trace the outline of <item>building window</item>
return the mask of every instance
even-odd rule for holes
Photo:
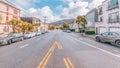
[[[101,16],[100,18],[100,22],[103,22],[103,18]]]
[[[115,12],[117,13],[113,13],[109,14],[108,20],[109,18],[108,22],[111,23],[115,23],[120,22],[119,16],[119,12]]]
[[[108,8],[109,10],[117,8],[119,8],[118,0],[110,0],[108,3]]]
[[[9,7],[7,5],[6,11],[9,11]]]
[[[7,26],[5,26],[3,30],[5,31],[3,32],[9,32],[9,27]]]
[[[102,15],[103,13],[102,7],[100,8],[99,9],[99,15]]]
[[[18,10],[16,9],[14,9],[14,14],[18,14]]]

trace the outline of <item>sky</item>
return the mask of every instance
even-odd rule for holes
[[[104,0],[5,0],[13,4],[19,8],[21,9],[21,16],[31,16],[36,17],[41,19],[42,22],[44,18],[42,17],[46,16],[47,18],[47,22],[49,23],[54,22],[59,20],[68,19],[75,18],[80,15],[84,15],[92,9],[95,8],[101,4]]]

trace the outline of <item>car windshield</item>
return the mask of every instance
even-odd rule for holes
[[[6,37],[15,37],[17,35],[15,34],[10,34]]]
[[[111,32],[110,34],[114,36],[119,36],[120,34],[115,32]]]

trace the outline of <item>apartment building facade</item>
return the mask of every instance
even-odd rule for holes
[[[0,22],[0,34],[6,34],[12,32],[12,26],[8,25],[7,26],[7,22],[13,19],[15,19],[19,20],[20,18],[20,9],[4,1],[0,0],[0,19],[1,17]]]
[[[87,21],[86,27],[88,30],[92,30],[95,31],[95,23],[98,22],[98,12],[96,8],[95,8],[91,10],[85,15],[85,17]]]
[[[120,32],[120,0],[106,0],[102,3],[103,4],[99,6],[98,9],[98,21],[95,25],[95,29],[96,33],[100,33],[112,31],[110,32]]]

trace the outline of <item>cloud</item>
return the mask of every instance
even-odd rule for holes
[[[74,18],[79,15],[84,15],[90,10],[87,9],[88,5],[88,2],[80,1],[76,1],[78,2],[70,2],[68,5],[70,6],[67,8],[63,8],[63,10],[61,16],[63,18]]]
[[[76,2],[81,1],[83,0],[63,0],[61,1],[69,3],[72,2]]]
[[[44,18],[42,17],[46,16],[47,17],[47,21],[48,23],[60,20],[60,18],[56,16],[53,15],[53,12],[49,6],[44,6],[44,7],[36,9],[35,8],[31,8],[27,11],[35,17],[40,18],[43,22],[44,20]]]
[[[34,4],[40,2],[40,0],[5,0],[11,2],[12,2],[16,4],[18,5],[16,6],[21,6],[23,8],[28,8],[32,6],[32,7],[36,5]]]
[[[90,4],[89,2],[89,7],[88,5],[89,9],[91,9],[95,8],[102,4],[103,1],[106,1],[104,0],[93,0]]]
[[[55,8],[58,10],[62,10],[64,8],[62,7],[64,6],[60,5]]]
[[[43,16],[47,16],[48,17],[47,20],[49,22],[53,22],[58,20],[72,18],[76,18],[76,16],[80,15],[84,15],[91,9],[96,7],[101,4],[104,0],[94,0],[91,2],[90,3],[83,0],[60,0],[62,1],[68,5],[69,6],[64,7],[61,5],[57,6],[55,9],[59,11],[59,10],[62,11],[61,13],[56,15],[55,10],[53,14],[53,11],[49,6],[45,6],[41,8],[32,8],[35,7],[36,3],[41,2],[41,0],[7,0],[9,1],[16,4],[17,6],[22,7],[21,16],[33,16],[39,18],[43,21]],[[89,6],[89,10],[88,8]],[[24,8],[26,9],[23,9]]]

